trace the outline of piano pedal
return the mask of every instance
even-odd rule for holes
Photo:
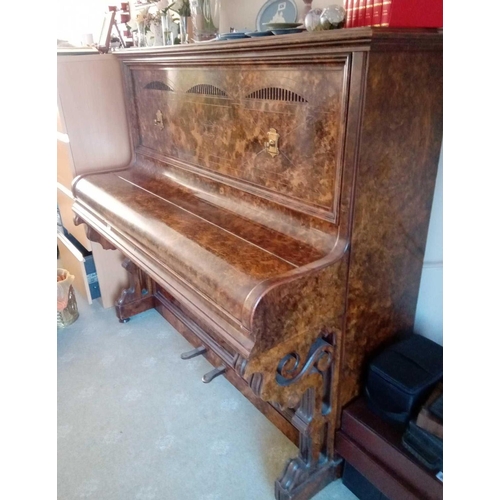
[[[202,378],[202,382],[205,383],[209,383],[215,378],[221,375],[225,372],[226,368],[225,366],[220,366],[216,368],[205,374]]]
[[[181,355],[181,359],[186,360],[190,359],[195,357],[206,353],[207,351],[206,347],[201,346],[199,347],[189,351],[182,354]]]

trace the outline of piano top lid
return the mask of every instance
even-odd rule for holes
[[[220,56],[245,53],[254,63],[258,52],[273,49],[306,49],[341,48],[355,51],[400,49],[406,44],[405,50],[442,50],[443,40],[443,28],[387,28],[361,27],[317,32],[305,32],[280,36],[194,43],[171,46],[121,49],[114,52],[117,57],[125,61],[147,58],[152,59],[164,59],[186,57],[186,64],[190,62],[189,58],[197,55]]]

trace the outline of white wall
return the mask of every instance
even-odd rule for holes
[[[442,345],[443,341],[443,154],[441,150],[430,222],[420,289],[416,315],[415,328],[416,332]]]
[[[87,34],[92,34],[95,42],[97,42],[102,28],[105,14],[108,10],[107,6],[117,4],[114,0],[109,1],[105,0],[86,0],[83,2],[80,0],[56,0],[55,4],[56,24],[56,38],[63,40],[67,40],[76,45],[80,45],[82,41],[82,35]]]

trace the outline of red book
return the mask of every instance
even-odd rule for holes
[[[382,4],[382,0],[374,0],[373,8],[372,13],[372,26],[376,27],[381,25]]]
[[[417,2],[414,0],[383,0],[383,3],[380,22],[382,26],[391,27],[422,28],[436,28],[443,27],[443,0],[420,0]]]
[[[359,0],[353,0],[353,4],[352,11],[353,9],[352,22],[352,27],[357,27],[359,26],[358,21],[359,20],[358,18]]]
[[[365,19],[366,1],[368,0],[359,0],[358,17],[358,26],[361,26],[359,27],[365,26],[364,21],[365,23]]]
[[[372,26],[372,18],[373,6],[374,0],[366,0],[365,16],[364,25],[367,26]]]
[[[352,27],[352,0],[345,0],[344,7],[345,5],[346,14],[346,18],[345,27],[348,28]]]
[[[383,0],[382,5],[381,17],[380,24],[382,26],[387,27],[389,26],[390,16],[391,11],[393,6],[392,0]]]

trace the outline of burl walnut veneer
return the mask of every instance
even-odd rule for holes
[[[121,321],[154,306],[197,350],[186,355],[186,359],[201,353],[217,368],[206,380],[223,374],[299,447],[299,456],[290,460],[275,485],[276,499],[308,499],[338,476],[340,462],[333,449],[342,408],[359,393],[365,358],[375,349],[398,333],[412,331],[442,135],[442,33],[436,30],[418,31],[359,28],[246,40],[117,52],[123,67],[129,128],[135,155],[129,167],[80,176],[73,184],[76,220],[87,224],[89,237],[121,250],[129,259],[125,264],[133,277],[116,306]]]

